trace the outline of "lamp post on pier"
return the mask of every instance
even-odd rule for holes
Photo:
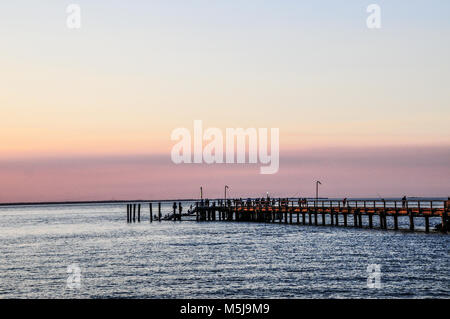
[[[316,206],[317,206],[319,194],[318,191],[318,185],[321,184],[319,185],[323,184],[319,181],[316,181]]]
[[[227,204],[227,189],[229,189],[229,186],[227,185],[225,185],[224,190],[225,203],[225,207]]]

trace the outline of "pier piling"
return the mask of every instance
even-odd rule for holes
[[[150,219],[150,223],[154,222],[153,221],[153,216],[152,207],[152,203],[149,203],[149,209]]]

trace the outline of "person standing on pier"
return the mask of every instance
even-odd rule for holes
[[[347,202],[347,198],[344,198],[343,201],[343,207],[345,207]]]
[[[406,202],[407,200],[406,196],[403,196],[402,201],[402,208],[405,208],[406,206]]]
[[[174,220],[176,220],[175,216],[176,216],[177,203],[175,201],[173,204],[173,216]]]

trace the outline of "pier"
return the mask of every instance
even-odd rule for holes
[[[309,199],[283,199],[234,199],[202,200],[195,203],[195,207],[183,214],[181,208],[174,203],[172,213],[163,218],[161,212],[161,202],[158,203],[158,215],[153,216],[153,203],[149,203],[149,222],[165,220],[176,220],[181,221],[183,216],[195,216],[195,221],[200,222],[214,221],[227,222],[245,222],[278,223],[317,226],[350,227],[387,230],[388,229],[399,230],[399,217],[407,217],[409,222],[409,231],[416,232],[415,221],[420,218],[424,218],[426,234],[431,231],[430,218],[439,217],[441,222],[436,227],[436,231],[448,233],[449,228],[450,200],[443,201],[427,200],[345,200]],[[136,223],[136,210],[137,212],[137,221],[141,222],[141,203],[137,204],[127,204],[127,223]],[[374,220],[378,220],[378,227],[374,227]]]

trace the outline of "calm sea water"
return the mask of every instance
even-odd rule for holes
[[[217,298],[224,297],[257,298],[381,298],[450,297],[449,235],[411,233],[361,229],[272,224],[220,222],[170,221],[149,223],[148,206],[143,210],[144,222],[127,225],[125,204],[88,205],[17,206],[0,208],[0,298],[93,298],[116,297],[149,298]],[[67,266],[77,264],[81,270],[81,287],[73,290],[67,287]],[[381,288],[367,288],[368,264],[379,264],[381,268]],[[402,227],[407,228],[407,219],[400,219]],[[170,204],[162,206],[165,212],[170,212]],[[417,219],[418,228],[423,227],[423,221]],[[440,220],[432,218],[431,225],[437,224]]]

